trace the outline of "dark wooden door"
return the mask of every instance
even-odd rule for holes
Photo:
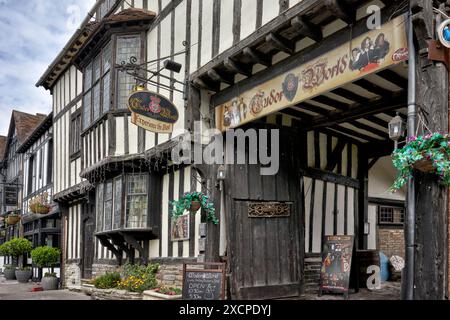
[[[268,299],[297,296],[302,292],[303,280],[304,245],[302,245],[304,236],[302,184],[300,173],[296,169],[298,161],[296,150],[293,146],[294,142],[286,136],[288,132],[280,132],[280,168],[276,175],[264,176],[260,174],[260,165],[237,165],[229,166],[230,178],[226,183],[226,210],[229,220],[229,242],[230,254],[231,290],[232,298],[239,299]],[[254,217],[248,213],[251,205],[266,205],[271,202],[290,206],[289,216],[269,217]]]
[[[83,279],[92,279],[92,268],[94,257],[94,244],[95,222],[95,206],[88,204],[83,205],[82,226],[83,233],[82,250],[83,254],[82,259],[82,275]]]

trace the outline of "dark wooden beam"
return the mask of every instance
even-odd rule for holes
[[[321,27],[314,24],[309,21],[306,17],[302,16],[297,16],[291,20],[291,24],[292,26],[297,28],[297,30],[300,34],[313,40],[317,42],[321,41],[323,38],[322,30]]]
[[[223,72],[214,69],[210,69],[207,74],[210,78],[217,82],[223,82],[229,85],[233,85],[234,83],[234,76],[231,74],[227,74]]]
[[[353,83],[372,93],[376,94],[380,96],[387,96],[392,95],[393,92],[389,90],[383,88],[365,79],[359,79]]]
[[[337,131],[357,138],[362,139],[368,142],[376,142],[380,141],[380,140],[364,134],[358,132],[351,129],[346,128],[340,125],[331,125],[330,128]]]
[[[200,78],[196,78],[193,80],[193,84],[198,87],[201,88],[211,91],[215,92],[219,92],[220,90],[220,83],[215,81],[204,81],[204,80]]]
[[[273,64],[272,63],[271,57],[268,56],[256,50],[249,47],[245,48],[244,48],[243,52],[248,56],[256,63],[262,64],[263,65],[267,67],[269,67]]]
[[[350,120],[348,123],[358,128],[374,134],[382,138],[386,139],[390,138],[389,137],[388,133],[370,126],[362,123],[355,120]]]
[[[403,89],[407,89],[408,85],[408,79],[404,78],[392,70],[386,69],[377,73],[377,75],[390,82]]]
[[[305,123],[304,130],[308,131],[314,129],[314,128],[325,127],[340,123],[348,122],[350,120],[358,119],[367,116],[399,108],[405,106],[407,102],[404,94],[399,96],[385,98],[378,100],[371,104],[367,105],[362,105],[353,108],[349,110],[343,111],[330,112],[328,116],[318,117],[314,119],[311,123]]]
[[[302,112],[299,110],[294,109],[290,108],[287,108],[280,111],[282,113],[288,115],[307,121],[312,119],[314,117],[309,114]]]
[[[340,159],[342,159],[342,153],[347,143],[344,139],[339,139],[337,144],[333,151],[329,154],[328,155],[327,164],[325,168],[326,171],[333,171]]]
[[[295,52],[295,43],[286,39],[281,36],[275,34],[274,32],[270,33],[266,36],[265,40],[278,50],[285,52],[291,55]]]
[[[320,103],[321,103],[340,110],[348,110],[350,106],[350,105],[336,100],[323,95],[322,96],[318,96],[310,100]]]
[[[370,170],[376,163],[380,158],[381,157],[375,157],[369,162],[368,167],[369,172]]]
[[[228,58],[224,61],[224,65],[229,71],[234,73],[238,73],[243,75],[249,77],[252,75],[252,67],[241,63],[234,60],[230,58]]]
[[[354,5],[350,5],[345,2],[341,0],[325,0],[325,5],[328,10],[333,15],[339,18],[348,24],[353,24],[356,20],[356,11],[357,7]]]
[[[370,115],[363,118],[365,119],[380,126],[384,128],[388,128],[388,122],[385,121],[373,115]]]
[[[331,91],[331,92],[335,94],[343,97],[361,104],[365,104],[370,102],[370,99],[367,98],[357,94],[349,90],[342,88],[338,88]]]
[[[309,103],[305,102],[296,105],[296,107],[316,113],[320,115],[325,115],[329,114],[330,111],[321,107],[313,105]]]
[[[350,177],[340,175],[330,172],[318,169],[312,168],[306,168],[304,169],[300,169],[302,175],[309,177],[313,179],[316,179],[332,183],[334,183],[350,187],[356,189],[360,189],[359,181]]]

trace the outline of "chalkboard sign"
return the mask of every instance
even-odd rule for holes
[[[188,265],[203,266],[203,267],[210,266],[214,266],[218,269],[188,269],[186,263],[183,268],[183,289],[182,294],[183,300],[224,300],[225,278],[225,264],[219,263],[204,263],[206,264],[197,263]]]
[[[348,293],[350,281],[350,272],[352,268],[352,258],[354,246],[354,236],[326,236],[322,256],[321,278],[320,283],[319,296],[325,291],[339,293],[343,293],[345,297],[348,297]]]

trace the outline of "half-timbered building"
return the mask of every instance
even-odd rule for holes
[[[388,135],[388,123],[397,114],[406,120],[408,83],[407,5],[402,1],[276,0],[132,0],[128,1],[98,1],[80,27],[37,84],[52,92],[53,102],[55,154],[54,161],[54,199],[63,209],[63,240],[65,284],[71,286],[125,262],[160,262],[162,271],[195,261],[223,261],[227,263],[229,296],[233,298],[276,298],[299,295],[310,287],[317,288],[317,265],[326,235],[354,235],[358,250],[380,249],[381,226],[403,225],[405,193],[389,194],[387,190],[394,179],[394,171],[388,157],[395,148]],[[235,128],[279,130],[280,167],[275,175],[260,175],[261,164],[227,164],[224,183],[217,178],[219,164],[174,164],[170,151],[178,142],[180,130],[171,134],[150,132],[133,124],[126,101],[135,84],[144,80],[148,88],[165,96],[175,104],[180,116],[174,127],[194,133],[198,121],[203,132],[214,127],[223,133]],[[171,234],[171,202],[185,192],[198,190],[208,194],[214,202],[221,225],[215,226],[200,215],[190,215],[188,238],[178,239]],[[167,58],[183,65],[179,73],[164,69]],[[123,71],[128,63],[140,71],[133,76]],[[379,12],[380,24],[373,27],[367,21]],[[162,274],[161,280],[176,282],[180,277]],[[446,289],[445,275],[440,281],[440,295]],[[439,252],[447,252],[439,238]],[[439,128],[448,128],[445,121]],[[264,137],[258,133],[255,141]],[[440,219],[447,216],[440,211]]]
[[[13,110],[11,117],[8,133],[4,150],[3,163],[2,161],[3,174],[1,187],[3,196],[2,210],[1,215],[5,218],[12,214],[22,218],[22,200],[24,195],[23,184],[23,155],[17,151],[23,143],[25,143],[30,135],[40,123],[44,120],[46,116],[42,114],[33,115],[15,110]],[[7,241],[22,235],[20,219],[14,224],[5,224],[5,235],[4,240]],[[11,257],[5,257],[5,263],[12,263]]]
[[[53,141],[52,125],[53,121],[53,115],[51,112],[29,136],[16,152],[23,155],[23,198],[21,207],[23,232],[21,236],[27,239],[32,243],[34,247],[46,246],[60,248],[61,225],[60,212],[58,206],[52,202],[53,190],[53,152],[54,148]],[[43,270],[33,265],[31,258],[26,262],[33,268],[33,279],[41,279],[43,275]],[[37,202],[48,205],[49,210],[46,209],[42,212],[33,208],[33,203]],[[59,278],[61,272],[57,264],[55,270]]]

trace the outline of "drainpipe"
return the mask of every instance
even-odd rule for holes
[[[415,243],[415,191],[414,178],[412,177],[408,179],[407,202],[407,211],[405,237],[406,251],[405,253],[406,257],[405,272],[404,272],[406,284],[404,287],[403,299],[408,300],[414,300],[414,269],[415,261],[414,257]],[[409,16],[408,41],[409,54],[408,63],[408,101],[407,128],[408,138],[414,136],[416,128],[416,55],[413,36],[412,14],[410,9]]]

